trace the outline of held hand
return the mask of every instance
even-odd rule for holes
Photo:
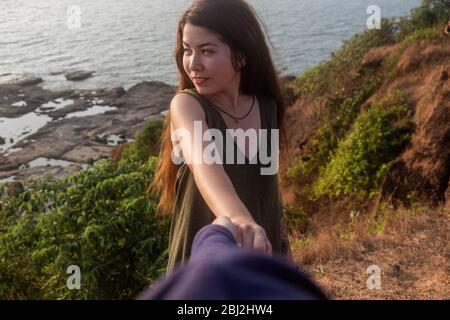
[[[219,217],[215,219],[212,223],[213,224],[220,225],[226,228],[231,232],[233,236],[237,243],[238,235],[238,231],[237,227],[233,224],[229,218],[225,216],[219,216]]]
[[[227,220],[234,226],[236,230],[234,234],[232,230],[232,232],[239,246],[245,247],[254,250],[259,251],[271,255],[272,253],[272,247],[264,229],[255,222],[252,218],[240,217],[235,218],[231,220],[227,217],[223,217]],[[228,228],[229,222],[227,225],[221,224]]]

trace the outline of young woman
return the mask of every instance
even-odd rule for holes
[[[280,129],[281,147],[286,146],[283,122],[285,110],[277,76],[263,29],[263,25],[249,4],[242,0],[196,0],[182,16],[178,23],[175,56],[179,74],[179,84],[177,93],[172,100],[166,124],[158,166],[149,192],[159,192],[158,212],[172,215],[169,243],[169,260],[166,273],[172,271],[175,265],[187,263],[193,239],[198,231],[217,217],[227,216],[238,228],[238,245],[270,254],[274,252],[290,256],[289,243],[282,219],[282,201],[278,181],[278,174],[266,175],[261,174],[260,150],[264,147],[269,150],[273,143],[270,137],[265,140],[258,138],[256,155],[246,151],[250,145],[243,146],[246,164],[228,162],[208,164],[201,160],[208,142],[184,138],[176,145],[172,138],[174,132],[183,130],[193,137],[197,129],[194,123],[201,124],[201,137],[210,129],[217,129],[226,137],[227,130],[240,129],[247,130]],[[179,147],[185,162],[180,165],[173,162],[174,147]],[[234,151],[239,152],[239,146],[233,144]],[[256,158],[257,163],[248,163]],[[261,146],[262,142],[267,142],[267,146]]]

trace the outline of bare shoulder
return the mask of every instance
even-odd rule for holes
[[[172,99],[170,105],[170,112],[171,118],[173,122],[180,123],[188,121],[190,122],[194,120],[205,120],[205,115],[203,109],[198,101],[191,95],[187,93],[182,92],[175,95]]]

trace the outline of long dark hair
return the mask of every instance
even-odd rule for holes
[[[179,81],[177,92],[182,90],[196,88],[184,70],[183,63],[183,34],[184,26],[188,23],[196,26],[205,28],[217,35],[219,39],[230,47],[233,67],[237,70],[239,69],[239,58],[244,56],[246,63],[241,70],[240,93],[247,94],[265,93],[273,97],[277,106],[277,121],[281,139],[281,148],[287,147],[284,123],[285,107],[282,97],[278,75],[274,65],[268,45],[269,39],[264,24],[249,4],[243,0],[196,0],[181,17],[178,23],[176,45],[174,52],[179,75]],[[156,192],[160,194],[160,198],[157,209],[158,213],[167,214],[172,213],[175,199],[175,185],[177,169],[171,158],[172,148],[170,125],[170,112],[168,113],[163,134],[159,159],[154,179],[148,190],[149,193]]]

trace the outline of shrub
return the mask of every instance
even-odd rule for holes
[[[368,98],[379,84],[379,80],[373,76],[369,76],[357,91],[350,97],[341,101],[330,99],[329,108],[329,115],[326,123],[318,129],[312,141],[313,152],[307,161],[299,161],[293,167],[289,169],[288,173],[291,178],[300,175],[308,175],[314,169],[329,162],[337,147],[340,139],[344,137],[353,124],[359,113],[361,106]]]
[[[413,125],[410,119],[410,111],[401,93],[397,91],[370,107],[359,116],[346,138],[340,141],[336,152],[327,165],[321,169],[318,179],[313,187],[315,198],[322,195],[335,196],[356,193],[368,194],[379,185],[387,170],[391,161],[402,151],[410,139]]]
[[[303,230],[306,226],[308,221],[308,215],[302,210],[296,206],[288,204],[284,204],[283,207],[283,211],[286,218],[286,223],[288,230],[288,232],[291,236],[295,231],[299,231]]]
[[[165,270],[168,227],[168,220],[155,215],[156,199],[147,199],[146,190],[155,168],[156,159],[152,157],[145,163],[122,161],[114,163],[109,160],[102,160],[85,170],[61,180],[47,176],[30,183],[21,195],[4,200],[0,215],[9,221],[5,231],[0,234],[0,299],[124,299],[133,297]],[[68,277],[67,268],[71,265],[78,265],[81,270],[81,290],[69,290],[66,285]]]
[[[159,152],[164,121],[150,121],[144,125],[143,130],[139,131],[135,134],[135,141],[127,145],[121,157],[130,161],[137,161],[144,162],[148,160],[150,156],[157,156]]]
[[[399,31],[396,37],[397,41],[401,41],[409,35],[414,32],[437,26],[441,32],[444,27],[444,25],[450,17],[450,0],[423,0],[421,6],[412,10],[409,17],[403,17],[399,19]]]

